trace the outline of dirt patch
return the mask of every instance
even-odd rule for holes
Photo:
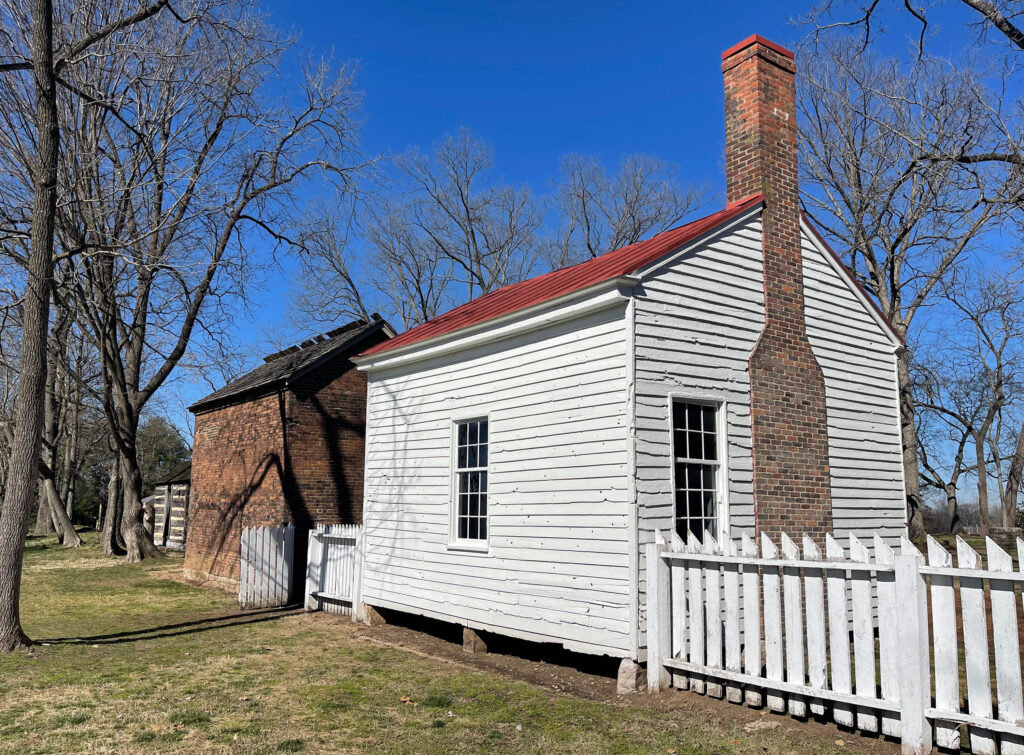
[[[673,690],[659,694],[641,693],[622,697],[616,693],[616,676],[619,660],[573,653],[554,645],[518,641],[484,633],[489,653],[469,654],[462,651],[460,627],[388,611],[386,626],[369,627],[355,623],[346,617],[324,614],[309,615],[309,619],[334,623],[339,629],[366,643],[400,650],[457,667],[489,673],[539,686],[558,694],[625,707],[686,713],[720,726],[742,729],[749,733],[760,731],[784,733],[797,740],[808,742],[817,741],[863,753],[891,754],[899,750],[899,743],[811,719],[803,721],[682,690]]]

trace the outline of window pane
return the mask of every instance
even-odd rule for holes
[[[479,521],[479,538],[483,540],[487,539],[487,522],[486,518],[481,518]]]
[[[701,406],[692,404],[687,406],[687,429],[690,431],[699,431],[701,428]]]
[[[687,457],[693,459],[703,459],[703,450],[701,434],[696,432],[692,432],[688,434],[688,446]]]
[[[717,456],[716,442],[716,438],[714,434],[708,433],[703,435],[704,443],[704,454],[703,458],[709,460],[716,460]]]
[[[715,407],[711,406],[704,406],[702,411],[703,417],[702,429],[706,432],[713,432],[715,429]]]
[[[457,465],[459,469],[467,467],[467,451],[465,447],[459,447],[457,455]]]
[[[478,465],[481,467],[486,467],[488,462],[487,459],[488,455],[487,448],[488,448],[486,444],[478,446],[479,451],[478,458]]]
[[[484,420],[479,423],[479,442],[482,444],[486,444],[488,440],[488,420]]]
[[[468,520],[468,533],[466,537],[470,539],[477,539],[479,530],[478,525],[479,520],[475,517]]]
[[[468,428],[467,423],[460,423],[458,426],[458,445],[465,445],[467,441]]]
[[[467,456],[466,467],[473,468],[478,466],[477,461],[478,461],[477,446],[470,446],[466,449]]]
[[[479,426],[478,423],[468,423],[468,444],[476,444],[478,441],[478,430]]]
[[[480,503],[479,509],[479,513],[481,517],[485,517],[487,513],[487,497],[486,493],[482,493],[479,497]]]
[[[691,490],[687,492],[687,501],[688,507],[687,515],[691,518],[698,519],[703,517],[704,510],[702,496],[700,490]]]

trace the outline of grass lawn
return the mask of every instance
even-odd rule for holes
[[[891,745],[847,735],[818,724],[803,725],[677,691],[620,702],[598,702],[461,663],[456,646],[449,657],[413,652],[374,641],[374,631],[338,617],[289,611],[239,612],[232,596],[187,586],[170,578],[181,568],[180,558],[132,567],[99,555],[97,537],[88,533],[84,549],[62,550],[52,538],[29,538],[22,603],[25,629],[40,645],[32,652],[0,657],[0,752],[337,752],[534,752],[627,753],[834,752],[891,749]],[[769,723],[754,732],[744,726],[757,720]]]

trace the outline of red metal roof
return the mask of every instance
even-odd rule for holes
[[[763,201],[760,193],[729,205],[723,210],[675,229],[664,232],[650,239],[609,252],[577,265],[561,269],[493,291],[409,330],[364,352],[361,356],[378,354],[444,335],[549,301],[611,279],[632,273],[740,215]]]

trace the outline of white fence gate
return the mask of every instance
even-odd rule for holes
[[[305,605],[308,610],[318,610],[360,617],[362,575],[363,571],[363,529],[362,525],[343,524],[339,525],[320,525],[310,532],[308,548]]]
[[[940,747],[959,749],[961,726],[966,726],[975,753],[1024,753],[1024,719],[1018,615],[1021,605],[1015,587],[1024,577],[1000,546],[987,539],[987,569],[983,569],[980,555],[958,538],[956,569],[949,554],[934,538],[928,540],[928,563],[908,539],[897,553],[876,536],[873,561],[863,543],[851,535],[848,553],[835,539],[827,537],[825,559],[814,542],[805,536],[800,549],[787,535],[781,535],[781,554],[772,539],[762,535],[760,547],[745,535],[739,548],[730,540],[719,545],[706,533],[704,545],[687,546],[673,533],[670,544],[661,537],[647,548],[648,686],[654,691],[675,686],[754,705],[766,704],[773,711],[832,718],[837,723],[902,739],[904,753],[931,752],[933,734]],[[1017,540],[1018,562],[1024,561],[1024,541]],[[993,669],[996,682],[994,710],[992,683]]]
[[[271,525],[273,526],[246,527],[241,530],[240,549],[239,604],[241,608],[259,608],[283,606],[291,603],[291,592],[294,556],[294,542],[295,528],[294,524]]]

